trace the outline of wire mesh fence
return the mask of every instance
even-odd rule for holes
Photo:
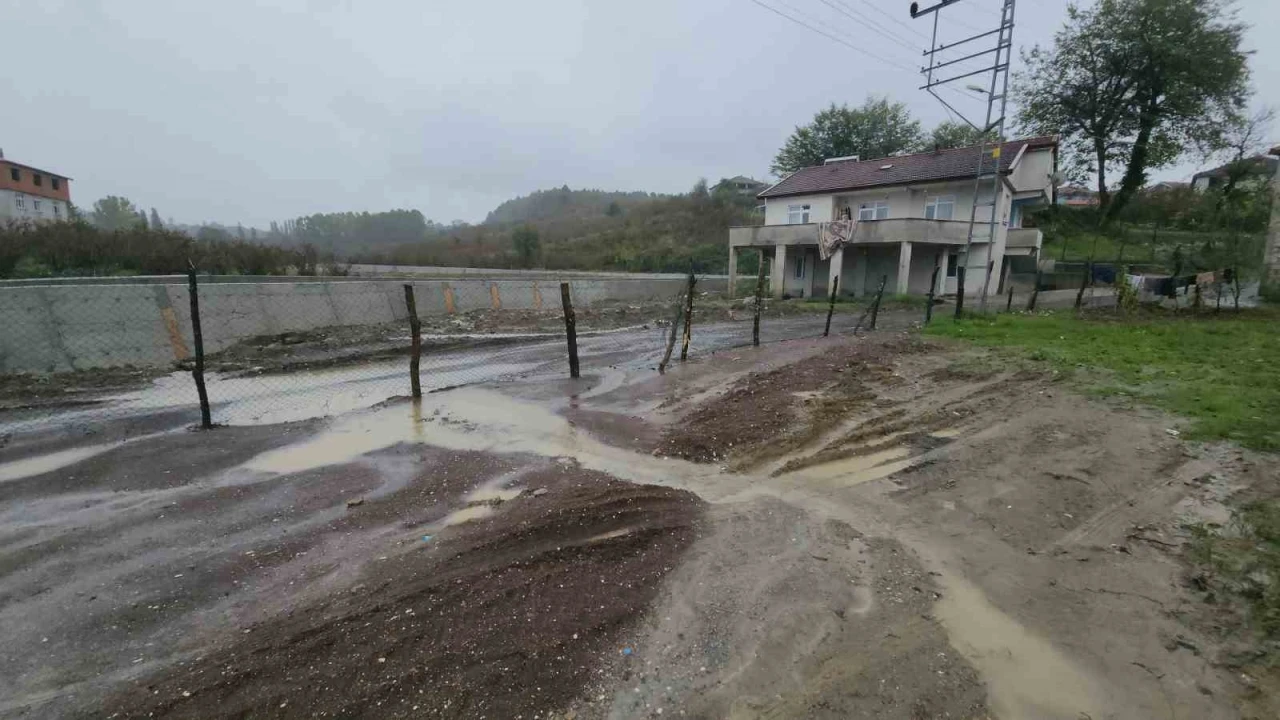
[[[564,284],[548,280],[508,279],[227,282],[166,278],[159,282],[102,285],[72,284],[5,286],[0,295],[0,435],[35,429],[110,425],[116,429],[200,424],[202,407],[195,377],[203,378],[210,423],[228,425],[277,423],[341,413],[413,393],[411,366],[417,334],[417,376],[422,392],[528,376],[565,377],[571,374],[570,345],[576,346],[576,363],[584,376],[609,368],[658,371],[670,345],[669,364],[755,343],[755,298],[730,299],[706,278],[683,280],[576,279]],[[866,327],[867,303],[781,302],[762,296],[759,343],[820,336],[827,330],[836,336]],[[415,305],[416,328],[410,321],[409,304]]]

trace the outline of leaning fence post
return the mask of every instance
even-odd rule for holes
[[[1034,282],[1035,283],[1026,309],[1029,312],[1033,312],[1035,309],[1042,281],[1042,270],[1037,270]]]
[[[403,285],[412,337],[411,344],[410,375],[412,395],[415,398],[422,398],[420,382],[421,331],[419,318],[416,309],[416,303],[413,285],[409,283]]]
[[[197,275],[193,264],[189,261],[188,278],[191,322],[195,357],[195,364],[192,372],[198,393],[201,411],[201,427],[208,430],[212,427],[210,406],[204,378],[204,358],[203,339],[200,318],[198,295]]]
[[[1012,282],[1011,282],[1008,290],[1006,308],[1006,313],[1011,312],[1014,294],[1014,288]]]
[[[570,370],[570,378],[579,378],[579,362],[576,335],[576,320],[571,300],[569,282],[562,282],[560,286],[566,331]]]
[[[672,320],[671,327],[663,356],[658,367],[660,374],[665,374],[665,370],[669,363],[673,351],[678,330],[683,310],[683,298],[678,296],[675,305],[675,315]]]
[[[682,344],[682,348],[680,360],[683,362],[687,360],[688,352],[691,340],[691,328],[694,298],[694,290],[696,282],[696,276],[690,271],[686,293],[684,316],[684,330]]]
[[[1086,266],[1085,271],[1075,302],[1074,309],[1079,312],[1082,305],[1084,292],[1090,283],[1093,273],[1093,264],[1091,260]]]
[[[836,300],[839,281],[839,276],[837,275],[832,278],[832,286],[830,294],[829,306],[823,336],[828,338],[829,334]]]
[[[936,293],[938,278],[941,268],[936,265],[931,277],[930,289],[927,296],[928,302],[926,309],[924,325],[928,325],[931,322]]]
[[[878,312],[881,302],[883,294],[887,281],[887,275],[883,275],[871,312],[871,316],[869,330],[875,330],[877,324]]]
[[[954,316],[957,319],[962,318],[965,294],[965,283],[966,267],[963,265],[959,265],[956,270],[957,288]],[[964,263],[967,264],[967,257]]]
[[[753,346],[759,347],[760,342],[760,319],[763,301],[765,270],[765,255],[763,249],[759,253],[759,262],[755,292],[754,305],[753,334]]]

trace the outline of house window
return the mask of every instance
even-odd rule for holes
[[[20,181],[21,174],[19,168],[10,168],[11,179],[16,182]]]
[[[926,204],[925,215],[926,219],[937,220],[949,220],[953,219],[955,200],[955,195],[931,196]]]
[[[53,190],[60,190],[61,186],[61,182],[59,178],[53,177],[51,180],[51,185]]]
[[[953,278],[957,277],[957,270],[959,262],[959,257],[958,253],[948,253],[947,278]]]
[[[798,255],[795,260],[795,279],[803,279],[805,275],[805,265],[806,257],[803,255]]]
[[[887,219],[889,212],[889,206],[887,201],[879,200],[874,202],[864,203],[860,206],[858,218],[860,221]]]
[[[55,218],[61,218],[61,209],[60,204],[54,203],[52,207]]]
[[[41,200],[37,199],[33,199],[33,210],[38,213],[41,211]]]
[[[16,208],[21,210],[25,210],[25,196],[20,194],[15,194],[15,204]]]
[[[792,205],[788,206],[788,224],[808,224],[810,219],[810,205]]]
[[[43,186],[43,177],[39,174],[33,172],[32,178],[34,186]]]

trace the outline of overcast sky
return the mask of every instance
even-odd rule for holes
[[[180,221],[256,225],[315,212],[417,208],[431,219],[479,221],[500,201],[538,189],[557,186],[673,192],[686,190],[697,179],[746,174],[766,179],[770,159],[794,127],[831,102],[859,104],[871,93],[906,102],[927,127],[947,117],[941,105],[916,87],[927,22],[909,20],[904,0],[758,0],[846,42],[850,47],[789,21],[750,0],[650,0],[640,3],[576,0],[441,2],[437,0],[103,0],[0,0],[9,70],[0,75],[0,145],[7,158],[71,176],[74,202],[86,207],[101,196],[117,193]],[[1280,108],[1280,47],[1262,37],[1280,25],[1280,1],[1241,0],[1240,17],[1255,27],[1247,38],[1260,102]],[[1058,0],[1020,0],[1014,44],[1047,43],[1066,13]],[[995,26],[1000,0],[964,0],[944,13],[944,37],[954,37]],[[980,112],[980,101],[949,95],[969,111]],[[1194,164],[1158,176],[1188,176]]]

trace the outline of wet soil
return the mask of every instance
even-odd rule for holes
[[[119,717],[536,717],[551,709],[567,708],[595,673],[599,655],[622,652],[625,632],[656,594],[660,581],[693,539],[700,503],[688,492],[620,482],[597,473],[555,468],[522,476],[525,492],[500,514],[428,536],[367,569],[350,590],[316,604],[293,608],[289,615],[244,628],[244,638],[157,676],[138,680],[132,689],[108,698],[100,712]]]

